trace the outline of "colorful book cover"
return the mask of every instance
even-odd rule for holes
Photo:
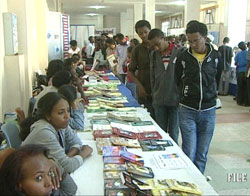
[[[156,131],[152,131],[148,132],[138,133],[137,136],[138,140],[142,140],[157,139],[162,139],[162,136]]]
[[[125,164],[104,164],[104,169],[102,170],[107,171],[125,171],[127,167],[126,166]]]
[[[113,134],[117,136],[128,138],[132,139],[136,139],[136,136],[138,136],[134,133],[133,132],[120,129],[116,128],[113,127],[112,130]]]
[[[104,164],[124,164],[125,162],[125,160],[121,157],[105,157],[103,158]]]
[[[122,172],[120,176],[121,178],[122,183],[128,187],[135,190],[146,191],[150,190],[153,188],[148,184],[143,182],[127,173],[128,172]]]
[[[202,195],[202,193],[200,189],[193,183],[188,182],[184,182],[173,179],[168,179],[166,180],[168,184],[168,185],[170,188],[172,190],[184,192],[198,195]]]
[[[143,177],[149,178],[153,178],[154,176],[154,174],[151,168],[143,166],[138,165],[130,162],[126,162],[127,169],[126,171],[131,174]]]
[[[137,139],[132,139],[117,137],[111,136],[111,138],[110,138],[113,145],[120,146],[124,146],[134,148],[140,148],[140,145]]]
[[[113,157],[120,156],[120,151],[127,151],[126,147],[122,146],[104,146],[102,150],[103,157],[109,157],[107,156]]]
[[[96,138],[96,145],[98,153],[98,154],[102,155],[102,148],[105,146],[112,146],[112,144],[110,138]]]
[[[117,171],[105,171],[103,172],[104,178],[105,179],[120,179],[121,172]]]
[[[96,140],[96,138],[110,138],[112,134],[112,130],[96,130],[93,132],[94,140]]]
[[[105,180],[104,181],[104,188],[107,189],[127,189],[129,188],[122,183],[121,179],[107,179]]]
[[[127,151],[121,151],[120,153],[120,157],[121,157],[127,161],[130,161],[131,162],[139,165],[142,166],[144,165],[144,162],[143,157],[140,156]]]

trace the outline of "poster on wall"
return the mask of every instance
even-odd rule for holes
[[[96,29],[95,30],[95,36],[101,36],[102,33],[105,33],[115,35],[116,33],[116,28],[98,28]]]

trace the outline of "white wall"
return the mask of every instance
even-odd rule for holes
[[[120,16],[107,16],[109,15],[103,17],[103,28],[116,28],[116,33],[119,33],[120,31]]]
[[[97,16],[93,16],[79,15],[70,15],[70,24],[73,25],[95,25],[97,28],[98,24],[98,18]]]
[[[7,109],[7,104],[10,99],[20,101],[17,97],[12,97],[8,96],[8,91],[14,91],[12,92],[22,93],[22,97],[25,103],[19,106],[27,112],[28,108],[28,101],[31,96],[32,92],[32,80],[34,77],[34,72],[38,71],[38,69],[44,71],[48,64],[47,59],[48,53],[47,49],[46,34],[46,16],[45,18],[47,7],[46,0],[41,0],[37,1],[31,0],[1,0],[0,3],[0,91],[1,95],[0,100],[0,121],[4,120],[3,119],[3,114],[9,110],[14,111],[16,106],[11,104]],[[19,47],[19,54],[22,53],[24,58],[21,59],[22,62],[19,64],[22,70],[25,70],[25,76],[21,73],[19,69],[12,67],[13,63],[9,63],[12,61],[4,61],[5,56],[4,51],[4,40],[2,18],[2,12],[14,12],[17,16],[17,24]],[[11,78],[9,70],[7,68],[19,75],[25,82],[25,86],[24,90],[18,87],[14,84],[20,82],[17,80],[13,80],[11,84],[9,81],[7,85],[7,78]],[[8,90],[4,88],[8,85]],[[13,60],[15,57],[13,55]]]
[[[7,8],[7,0],[0,0],[0,120],[2,123],[3,117],[3,106],[5,103],[7,99],[4,98],[7,98],[3,95],[6,93],[6,88],[5,90],[6,85],[4,81],[5,81],[4,70],[4,58],[5,54],[4,49],[4,37],[3,26],[3,22],[2,13],[8,11]]]
[[[155,28],[161,29],[162,28],[162,24],[161,17],[160,16],[156,16],[155,19]]]

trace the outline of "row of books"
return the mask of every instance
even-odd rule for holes
[[[175,179],[153,179],[154,175],[152,169],[148,167],[138,165],[130,162],[126,162],[125,164],[104,164],[104,187],[105,195],[158,195],[178,195],[182,196],[191,195],[201,195],[202,193],[201,191],[194,183],[179,181]],[[138,177],[151,178],[143,181]]]
[[[143,152],[144,151],[165,151],[166,148],[169,147],[173,146],[172,142],[169,140],[136,140],[118,137],[113,137],[113,136],[109,138],[96,138],[96,143],[97,149],[99,154],[103,154],[102,149],[105,146],[125,146],[129,148],[141,148]]]
[[[107,112],[107,115],[103,116],[97,116],[97,118],[91,120],[90,122],[92,125],[93,131],[98,130],[110,130],[113,128],[118,128],[116,129],[127,131],[127,133],[134,132],[132,133],[151,132],[156,132],[156,128],[152,122],[153,121],[141,121],[140,118],[136,117],[134,117],[134,120],[132,120],[133,116],[121,117],[116,116],[115,117],[116,113],[122,113],[122,112]],[[133,113],[131,112],[124,112],[126,114]]]
[[[96,138],[109,138],[113,136],[114,137],[119,137],[131,139],[144,140],[161,139],[162,139],[162,136],[158,133],[160,132],[154,131],[147,132],[135,133],[131,132],[115,128],[110,129],[112,130],[95,130],[93,133],[94,138],[96,141]]]

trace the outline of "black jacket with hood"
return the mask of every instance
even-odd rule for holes
[[[214,50],[210,44],[206,43],[207,53],[202,63],[199,63],[197,59],[193,56],[191,48],[185,50],[181,52],[178,56],[175,67],[175,81],[178,87],[180,96],[180,104],[194,110],[206,110],[215,107],[216,103],[217,93],[216,77],[217,71],[219,67],[218,65],[219,59],[219,55],[218,51]]]

